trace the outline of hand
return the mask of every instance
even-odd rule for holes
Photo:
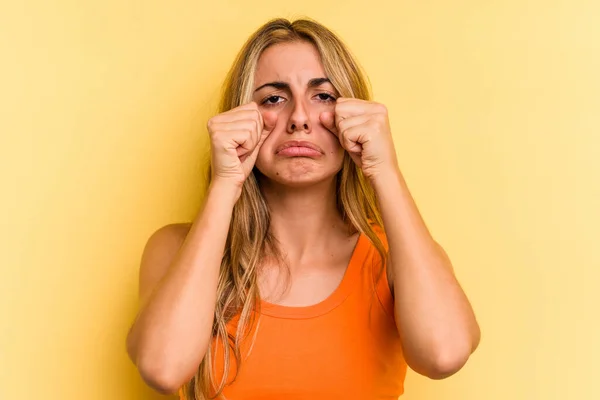
[[[211,157],[212,179],[228,181],[240,187],[249,175],[253,168],[260,148],[275,126],[278,114],[271,112],[260,113],[258,106],[255,102],[251,102],[212,117],[207,123],[211,144]]]
[[[330,131],[337,136],[342,146],[350,155],[353,160],[362,170],[365,176],[372,180],[378,176],[397,169],[397,160],[389,123],[387,108],[382,104],[351,98],[338,98],[336,102],[334,112],[325,112],[320,114],[320,121]]]

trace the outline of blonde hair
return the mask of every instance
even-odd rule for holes
[[[212,393],[218,398],[226,384],[232,381],[229,376],[231,353],[235,358],[237,376],[241,362],[240,343],[253,327],[254,311],[258,310],[260,300],[257,282],[257,269],[260,261],[267,253],[281,258],[276,241],[269,230],[270,216],[266,201],[261,193],[256,175],[253,171],[244,183],[241,195],[234,207],[219,275],[213,330],[214,340],[223,347],[224,374],[218,383],[215,378],[214,370],[216,347],[210,346],[194,378],[183,389],[186,400],[209,399]],[[342,41],[331,31],[314,20],[302,19],[291,22],[285,19],[274,19],[263,25],[248,39],[235,60],[227,76],[219,109],[221,113],[252,101],[255,73],[259,58],[264,50],[276,44],[303,41],[313,44],[319,53],[328,78],[341,96],[369,100],[371,96],[368,83],[359,65]],[[337,203],[338,210],[351,231],[363,233],[377,249],[382,259],[387,258],[384,246],[371,225],[383,226],[374,190],[349,155],[345,153],[342,169],[336,177]],[[235,336],[227,331],[227,324],[235,315],[239,317]]]

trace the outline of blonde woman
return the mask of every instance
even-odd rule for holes
[[[162,394],[179,392],[180,398],[197,400],[218,397],[235,400],[250,399],[395,399],[401,395],[407,367],[436,380],[450,376],[461,368],[478,345],[480,333],[472,308],[455,277],[449,258],[427,230],[398,167],[386,107],[371,100],[366,78],[346,47],[331,31],[313,20],[271,20],[251,36],[239,54],[227,78],[219,113],[207,122],[211,143],[211,177],[203,208],[191,224],[170,224],[154,232],[144,249],[140,272],[141,309],[127,336],[127,351],[145,381]]]

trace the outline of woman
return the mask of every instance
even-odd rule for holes
[[[127,337],[127,351],[145,381],[161,393],[179,392],[182,399],[202,399],[221,395],[228,399],[394,399],[401,395],[407,366],[428,377],[440,379],[459,371],[479,343],[479,328],[467,298],[459,286],[446,253],[430,236],[398,168],[385,106],[371,101],[368,86],[358,65],[342,42],[330,31],[314,21],[277,19],[269,22],[252,35],[239,54],[227,78],[219,114],[209,120],[208,127],[211,143],[211,177],[203,209],[191,224],[171,224],[156,231],[148,241],[143,254],[140,273],[141,309]]]

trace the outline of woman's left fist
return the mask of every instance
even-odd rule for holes
[[[351,98],[338,98],[336,102],[334,112],[325,112],[320,114],[320,121],[325,127],[338,137],[342,147],[348,152],[353,160],[362,170],[365,176],[371,180],[382,174],[397,168],[397,160],[389,123],[387,108],[383,104]]]

